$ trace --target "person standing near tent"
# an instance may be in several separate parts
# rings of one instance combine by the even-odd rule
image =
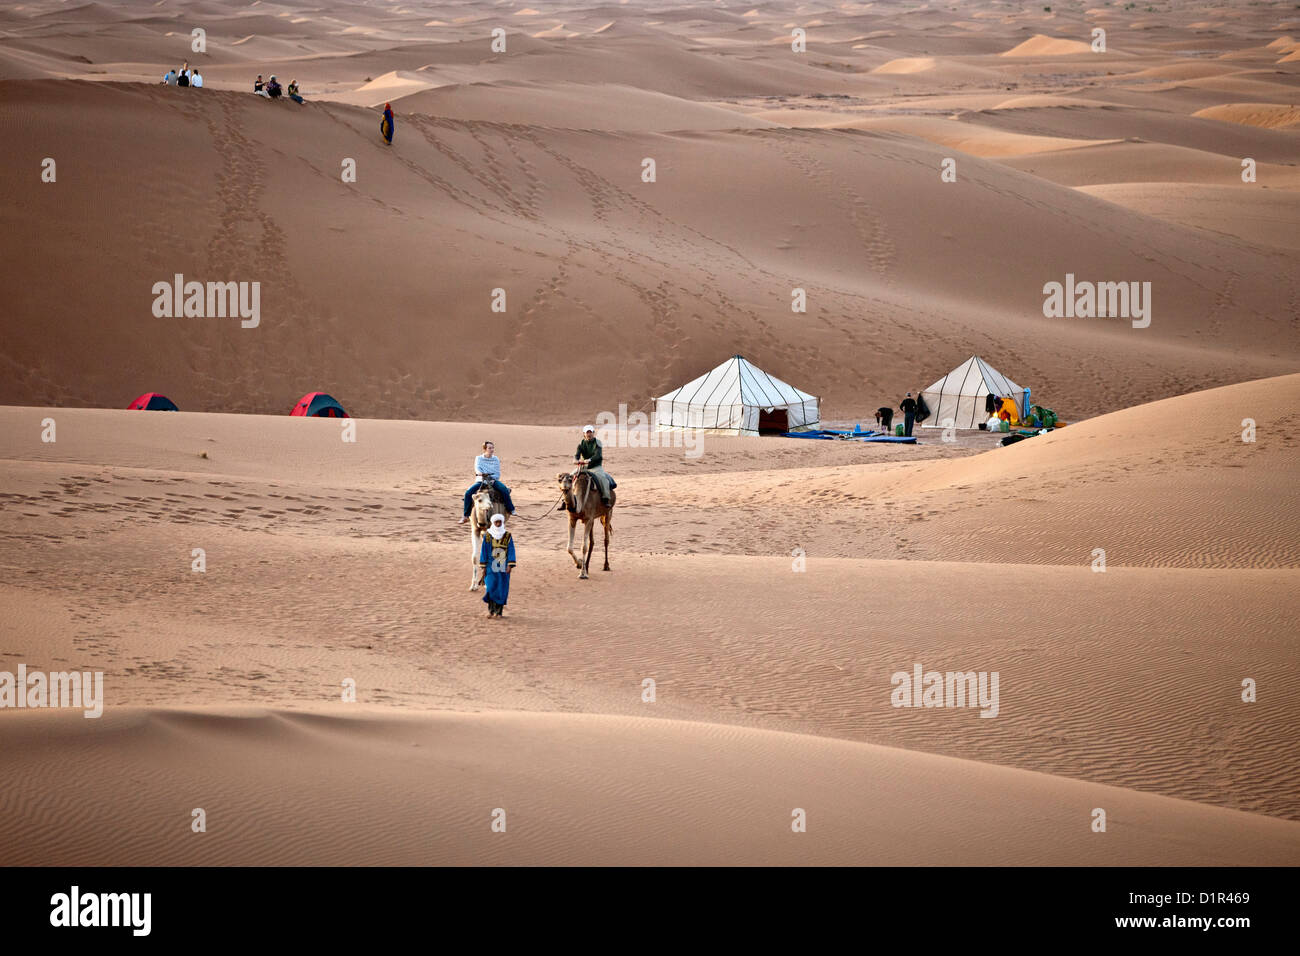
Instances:
[[[579,444],[575,453],[575,462],[581,468],[585,468],[597,481],[603,504],[608,508],[610,504],[610,489],[617,486],[603,468],[603,445],[595,436],[594,426],[588,424],[584,429],[584,438]]]
[[[392,144],[393,137],[395,130],[394,116],[391,108],[391,104],[386,103],[384,109],[383,118],[380,125],[381,132],[385,139],[388,146]]]
[[[904,413],[904,434],[908,437],[912,436],[917,406],[915,401],[912,397],[912,393],[908,391],[905,398],[900,404],[899,408]]]
[[[463,524],[468,520],[472,506],[472,496],[484,486],[494,487],[500,494],[508,512],[513,515],[515,511],[511,498],[510,489],[501,482],[501,462],[494,452],[495,447],[493,442],[486,440],[483,444],[483,453],[475,458],[475,473],[478,479],[465,492],[463,501],[464,505],[463,516],[458,523]]]
[[[484,569],[485,592],[482,600],[488,604],[488,616],[501,616],[508,599],[511,573],[516,565],[516,552],[512,536],[505,526],[505,516],[498,513],[493,515],[487,533],[483,536],[478,562]]]

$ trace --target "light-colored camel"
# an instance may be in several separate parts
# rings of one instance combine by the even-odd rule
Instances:
[[[492,500],[491,490],[487,487],[483,487],[472,495],[473,505],[470,520],[472,555],[471,553],[472,569],[470,591],[475,591],[483,582],[486,568],[478,564],[481,552],[482,540],[493,515],[499,513],[506,515],[507,523],[509,518],[503,502]]]
[[[569,536],[567,552],[580,572],[579,579],[587,579],[589,566],[594,546],[594,524],[598,519],[604,527],[604,562],[603,571],[610,571],[608,556],[609,541],[612,534],[612,510],[616,502],[616,492],[611,489],[609,508],[603,505],[597,480],[583,469],[573,473],[560,473],[557,478],[563,493],[569,522]],[[580,519],[584,524],[584,538],[583,556],[580,560],[573,552],[573,547],[576,524]]]

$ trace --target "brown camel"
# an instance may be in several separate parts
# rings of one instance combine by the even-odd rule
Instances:
[[[579,579],[587,579],[589,566],[594,546],[594,524],[598,519],[604,527],[604,562],[603,571],[610,571],[608,556],[609,541],[612,534],[612,511],[616,501],[616,491],[610,490],[610,504],[608,508],[602,502],[597,482],[584,468],[574,473],[560,473],[557,478],[563,492],[569,523],[569,539],[567,551],[580,571]],[[584,524],[584,547],[582,560],[574,555],[573,547],[576,524],[580,519]]]
[[[505,504],[486,486],[475,492],[472,498],[473,506],[470,520],[472,555],[472,569],[470,591],[474,591],[483,583],[485,568],[478,564],[483,537],[493,514],[499,513],[506,514]],[[507,513],[506,518],[508,523],[509,517]]]

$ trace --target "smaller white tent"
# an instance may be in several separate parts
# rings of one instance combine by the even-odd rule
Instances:
[[[986,409],[987,396],[992,394],[1002,398],[1012,398],[1016,404],[1018,417],[1023,418],[1029,392],[1014,383],[977,356],[973,356],[920,393],[931,414],[922,427],[948,427],[951,419],[951,426],[964,429],[977,428],[992,416]]]
[[[731,435],[757,435],[761,433],[810,430],[820,425],[818,398],[764,372],[739,355],[735,355],[706,374],[655,400],[655,417],[658,430],[686,428]]]

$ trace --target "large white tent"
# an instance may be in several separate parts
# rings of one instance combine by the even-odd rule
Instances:
[[[991,417],[986,408],[987,395],[993,394],[1001,398],[1012,398],[1016,404],[1018,417],[1023,418],[1029,392],[1014,383],[977,356],[973,356],[920,393],[931,414],[922,427],[953,427],[967,429],[976,428]]]
[[[687,428],[734,435],[757,435],[761,433],[810,430],[820,425],[818,398],[764,372],[739,355],[735,355],[706,374],[655,400],[656,427],[660,430]]]

